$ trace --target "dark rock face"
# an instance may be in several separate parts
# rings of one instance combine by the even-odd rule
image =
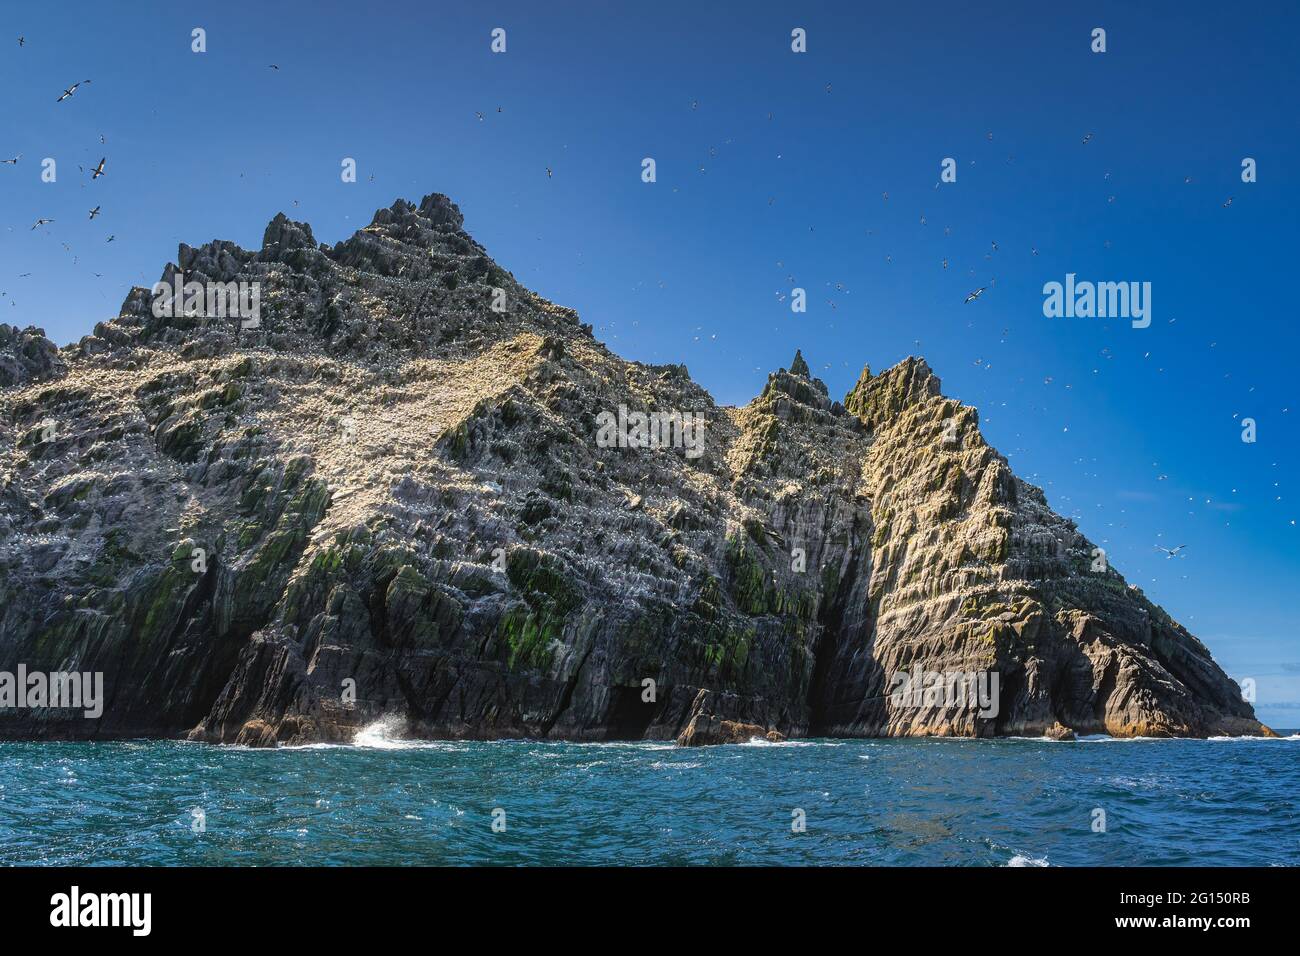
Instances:
[[[466,234],[456,204],[438,195],[380,210],[371,224],[335,247],[317,244],[309,227],[277,215],[255,253],[223,241],[181,250],[162,281],[258,283],[261,325],[199,315],[155,316],[150,290],[134,289],[117,317],[60,353],[36,330],[0,330],[0,671],[103,671],[107,702],[98,721],[44,708],[0,711],[0,738],[175,736],[252,745],[348,739],[364,724],[399,715],[414,736],[675,739],[704,743],[757,735],[1041,735],[1055,728],[1133,736],[1267,733],[1204,646],[1096,556],[1092,545],[980,437],[976,411],[942,396],[938,379],[919,358],[863,378],[840,404],[799,355],[745,408],[718,408],[682,367],[624,362],[593,339],[576,314],[525,290]],[[992,701],[895,694],[898,674],[916,672],[997,674]]]

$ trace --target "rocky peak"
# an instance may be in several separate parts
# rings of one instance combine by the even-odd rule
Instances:
[[[291,220],[281,211],[268,224],[264,232],[262,243],[263,259],[280,259],[287,253],[296,249],[316,249],[316,242],[309,224]]]
[[[241,290],[257,290],[261,309],[256,323],[222,313],[153,315],[155,296],[150,288],[132,288],[116,318],[100,325],[79,343],[83,355],[100,354],[141,344],[169,347],[212,358],[226,353],[238,343],[281,351],[322,348],[389,363],[394,353],[437,355],[457,345],[481,345],[529,330],[545,336],[591,335],[572,310],[555,306],[521,286],[464,231],[461,211],[447,196],[433,192],[417,205],[402,198],[375,212],[370,224],[334,246],[318,244],[310,225],[278,212],[265,228],[261,249],[252,253],[222,239],[197,247],[181,244],[176,262],[164,265],[161,283],[239,284]]]
[[[184,243],[178,247],[177,266],[182,275],[192,272],[215,281],[228,281],[238,275],[253,258],[254,254],[243,249],[233,242],[225,240],[215,240],[196,248]],[[172,272],[165,268],[162,281],[168,284],[172,282]],[[267,228],[267,235],[271,233],[274,222]]]
[[[482,247],[463,230],[463,216],[456,204],[444,195],[435,193],[424,197],[418,206],[400,197],[389,207],[377,210],[370,224],[357,235],[368,233],[381,235],[413,247],[422,252],[445,249],[464,254],[471,252],[483,253]]]
[[[23,329],[0,322],[0,387],[7,387],[56,378],[66,372],[66,366],[54,343],[46,337],[43,329],[32,326]]]
[[[843,407],[829,399],[827,385],[820,379],[812,376],[810,369],[800,350],[797,349],[789,371],[783,368],[770,373],[763,391],[756,401],[769,404],[781,410],[777,411],[778,417],[788,417],[786,410],[791,403],[823,412],[839,409],[835,414],[842,414]]]
[[[859,381],[847,395],[844,402],[845,407],[874,429],[908,408],[940,395],[940,381],[923,358],[909,357],[878,375],[872,376],[869,367],[865,367]]]
[[[457,204],[444,194],[437,192],[424,196],[418,208],[420,215],[429,220],[437,227],[445,231],[460,232],[463,227],[463,216]]]

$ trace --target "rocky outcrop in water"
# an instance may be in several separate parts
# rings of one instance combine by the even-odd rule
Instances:
[[[758,725],[721,719],[711,712],[711,691],[701,690],[697,696],[685,727],[677,737],[676,743],[681,746],[705,746],[721,744],[739,744],[753,741],[780,742],[785,740],[785,736],[773,729],[769,730]]]
[[[798,354],[745,408],[718,407],[680,365],[646,365],[613,356],[571,312],[523,288],[466,233],[456,205],[436,195],[379,210],[371,224],[335,247],[316,243],[309,226],[277,215],[256,252],[222,241],[181,249],[161,281],[256,284],[261,296],[257,323],[182,307],[160,318],[149,289],[133,289],[118,316],[61,351],[36,330],[0,330],[0,671],[103,671],[107,700],[100,720],[43,708],[0,711],[0,737],[178,736],[252,745],[346,739],[379,717],[403,716],[409,734],[436,737],[675,738],[692,723],[721,739],[725,722],[793,735],[1039,735],[1058,725],[1080,733],[1191,735],[1267,733],[1204,646],[1097,556],[1092,544],[982,439],[976,410],[942,396],[939,380],[918,357],[861,380],[839,403]],[[899,674],[981,675],[984,698],[934,686],[900,694]]]

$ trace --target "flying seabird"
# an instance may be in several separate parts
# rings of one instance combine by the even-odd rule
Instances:
[[[99,213],[101,208],[100,206],[96,206],[94,209],[90,210],[89,215],[89,219],[93,220]]]
[[[39,218],[31,228],[33,230],[43,225],[50,223],[54,221],[53,219]]]
[[[105,174],[104,172],[105,158],[101,158],[97,167],[93,172],[92,179],[96,179]]]
[[[84,84],[89,84],[91,80],[86,80],[78,83],[74,83],[71,87],[67,88],[56,101],[56,103],[68,98],[72,96],[79,87]]]
[[[964,304],[975,300],[985,291],[985,287],[979,287],[978,289],[968,295],[964,301]]]
[[[1180,551],[1187,546],[1185,545],[1180,545],[1171,550],[1160,546],[1155,546],[1155,549],[1165,553],[1167,559],[1173,558]]]

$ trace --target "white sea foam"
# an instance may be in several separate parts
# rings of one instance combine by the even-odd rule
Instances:
[[[352,740],[352,745],[356,747],[379,749],[406,749],[419,742],[401,738],[406,728],[406,720],[397,716],[387,716],[362,728]]]
[[[771,741],[761,737],[753,737],[749,740],[738,745],[741,746],[766,747],[838,747],[846,745],[839,741],[810,740],[795,740]]]
[[[1046,857],[1036,858],[1018,853],[1011,858],[1005,866],[1010,867],[1046,867],[1050,865]]]
[[[404,736],[407,729],[407,723],[404,717],[390,715],[365,726],[355,736],[349,746],[365,749],[396,750],[429,749],[436,750],[456,750],[464,747],[466,742],[460,741],[426,740],[409,738]]]
[[[458,750],[478,746],[506,747],[514,745],[525,745],[531,748],[530,755],[543,759],[559,759],[563,757],[562,748],[576,746],[584,748],[616,748],[649,751],[665,750],[674,751],[681,749],[673,743],[658,741],[542,741],[525,738],[503,738],[491,740],[440,740],[407,738],[402,736],[406,728],[404,719],[398,716],[389,716],[367,725],[357,732],[350,743],[334,743],[320,742],[308,744],[282,745],[275,748],[249,747],[245,745],[224,745],[223,749],[256,753],[273,753],[277,750],[319,750],[356,748],[394,750],[428,749],[433,750]]]

